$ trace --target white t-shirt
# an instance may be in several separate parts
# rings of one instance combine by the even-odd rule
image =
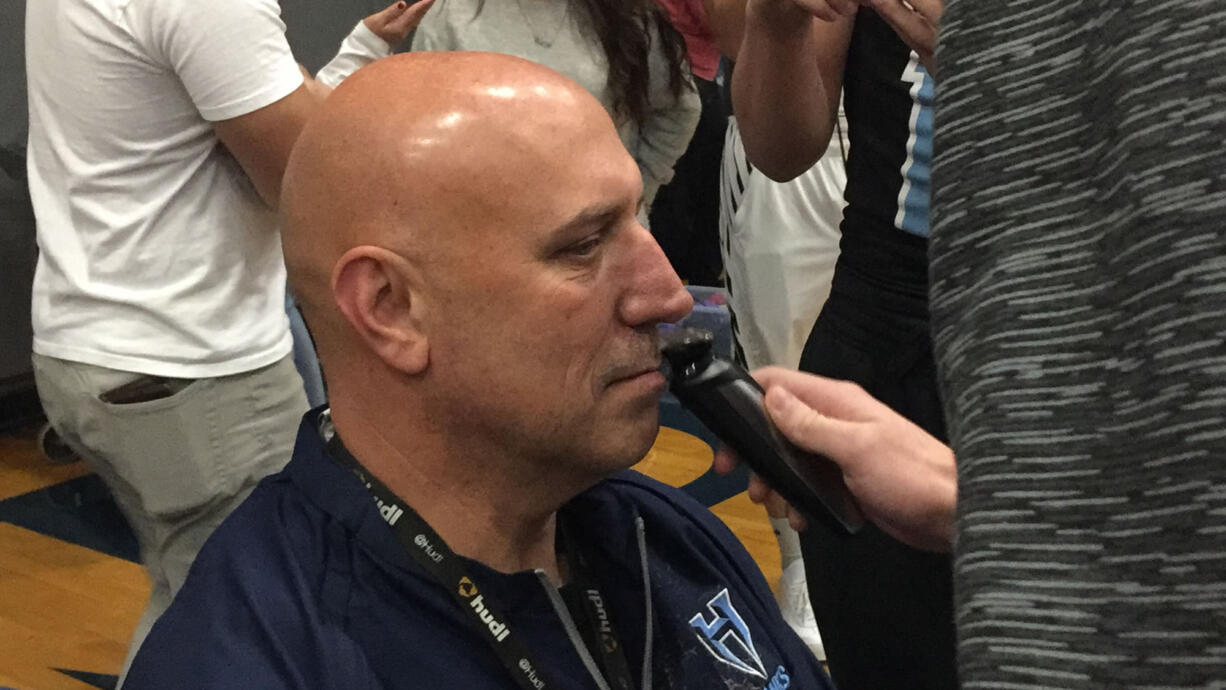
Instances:
[[[256,369],[289,354],[292,345],[284,309],[285,274],[275,213],[265,206],[242,170],[220,143],[210,123],[243,115],[278,101],[300,87],[303,79],[289,49],[276,0],[33,0],[27,6],[26,41],[30,122],[28,169],[40,251],[33,291],[34,349],[38,354],[133,372],[189,378],[222,376]]]

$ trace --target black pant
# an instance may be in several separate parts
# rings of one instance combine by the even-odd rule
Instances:
[[[673,179],[658,191],[650,213],[651,231],[675,270],[683,280],[695,285],[720,286],[723,267],[719,244],[719,175],[722,162],[723,144],[729,116],[715,83],[695,78],[702,104],[702,114],[690,144],[675,166]]]
[[[801,536],[810,598],[822,636],[832,677],[840,690],[913,690],[957,688],[950,555],[922,552],[901,544],[870,524],[854,536],[814,523]],[[917,257],[897,257],[897,245],[888,250],[849,251],[845,234],[844,251],[836,270],[831,294],[805,346],[800,363],[801,370],[859,383],[867,392],[942,440],[946,438],[933,358],[922,271],[914,272],[921,282],[907,290],[897,290],[884,282],[900,276],[900,266]],[[924,271],[922,245],[917,256]]]

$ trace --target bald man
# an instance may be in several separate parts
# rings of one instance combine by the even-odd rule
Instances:
[[[337,90],[303,132],[288,165],[282,201],[289,275],[313,329],[330,388],[331,408],[306,415],[286,471],[263,482],[205,546],[180,595],[143,645],[127,688],[744,688],[829,687],[820,666],[783,620],[757,567],[720,521],[681,492],[624,470],[645,455],[657,434],[657,401],[666,384],[658,369],[656,326],[685,316],[692,302],[637,215],[641,178],[603,107],[577,85],[536,64],[486,53],[426,53],[390,58],[360,71]]]

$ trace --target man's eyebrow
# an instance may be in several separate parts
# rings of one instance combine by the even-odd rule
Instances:
[[[597,225],[602,226],[609,223],[621,213],[622,203],[612,202],[605,204],[599,204],[586,208],[555,229],[554,237],[564,236],[581,229]]]

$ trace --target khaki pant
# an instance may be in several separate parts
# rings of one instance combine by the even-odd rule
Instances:
[[[146,634],[182,585],[192,561],[208,536],[246,497],[260,479],[281,469],[290,459],[300,419],[308,408],[301,380],[289,356],[269,366],[237,375],[192,381],[171,396],[145,402],[114,404],[101,401],[100,394],[139,378],[137,374],[36,355],[32,356],[38,391],[49,421],[61,436],[106,483],[139,540],[142,560],[153,585],[150,600],[135,630],[123,668],[124,674]]]

